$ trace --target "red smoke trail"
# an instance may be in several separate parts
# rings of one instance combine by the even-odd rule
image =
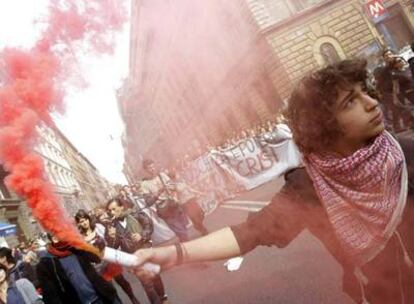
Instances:
[[[2,84],[0,91],[0,161],[9,172],[6,182],[17,194],[25,198],[35,217],[45,229],[76,247],[96,252],[97,251],[86,244],[62,208],[51,184],[47,181],[42,159],[33,150],[37,137],[35,126],[41,123],[53,124],[50,114],[54,111],[63,109],[64,86],[70,77],[71,65],[74,61],[74,50],[85,50],[99,53],[111,52],[116,31],[120,30],[126,18],[126,11],[121,0],[61,0],[51,0],[49,17],[42,35],[34,47],[29,50],[15,49],[3,49],[0,54],[0,80]]]

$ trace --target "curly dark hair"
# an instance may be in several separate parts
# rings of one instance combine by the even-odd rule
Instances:
[[[288,105],[284,113],[286,117],[296,143],[303,154],[323,152],[326,148],[331,146],[338,137],[342,135],[337,122],[335,114],[335,105],[338,95],[338,89],[345,89],[350,87],[359,82],[366,90],[368,86],[367,81],[369,75],[366,68],[367,64],[366,60],[358,59],[352,60],[345,60],[333,65],[330,65],[306,76],[301,79],[292,93],[289,100]]]

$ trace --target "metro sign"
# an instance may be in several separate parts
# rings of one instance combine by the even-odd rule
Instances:
[[[367,14],[373,18],[377,18],[385,14],[387,11],[383,3],[383,0],[369,0],[365,5],[365,7]]]

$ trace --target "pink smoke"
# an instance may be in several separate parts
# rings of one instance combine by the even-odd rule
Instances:
[[[125,2],[117,0],[73,0],[71,1],[52,1],[49,7],[50,14],[47,20],[47,26],[40,38],[32,48],[28,50],[9,48],[2,50],[0,54],[0,61],[3,66],[2,73],[4,79],[0,79],[4,84],[0,89],[0,161],[10,173],[6,180],[7,185],[26,200],[35,217],[43,227],[64,241],[70,242],[73,246],[95,251],[84,243],[82,238],[62,208],[51,184],[45,178],[46,174],[41,157],[34,152],[34,147],[37,137],[35,127],[41,123],[52,124],[51,113],[57,110],[62,111],[65,93],[64,84],[72,76],[69,72],[75,59],[74,50],[84,50],[97,53],[113,52],[115,33],[121,29],[126,20]]]

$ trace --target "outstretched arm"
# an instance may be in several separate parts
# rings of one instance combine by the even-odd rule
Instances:
[[[232,230],[228,227],[222,229],[200,238],[187,242],[181,244],[183,253],[183,263],[218,260],[240,255],[241,251]],[[177,264],[177,259],[178,259],[176,246],[172,245],[172,246],[153,248],[141,250],[137,251],[135,254],[142,263],[147,262],[152,262],[161,265],[164,269],[169,268]]]
[[[182,249],[182,263],[218,260],[245,254],[249,252],[259,245],[263,245],[270,246],[274,245],[280,248],[287,246],[305,228],[306,208],[301,198],[302,194],[299,190],[304,184],[307,188],[312,187],[309,180],[307,185],[302,181],[293,185],[288,179],[286,183],[280,192],[274,196],[271,203],[258,212],[250,214],[245,222],[229,227],[224,228],[208,235],[188,242],[182,243],[180,247],[173,246],[153,248],[140,250],[135,253],[138,258],[140,265],[146,262],[150,262],[161,265],[165,269],[174,266],[179,259],[180,249]],[[300,180],[302,177],[296,174],[295,180]],[[295,176],[292,172],[291,177]]]

